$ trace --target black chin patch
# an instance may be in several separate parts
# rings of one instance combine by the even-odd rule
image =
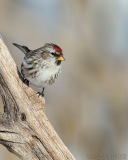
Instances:
[[[61,64],[61,61],[60,60],[56,60],[56,64],[59,65]]]

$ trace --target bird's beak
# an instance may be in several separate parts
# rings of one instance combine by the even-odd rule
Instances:
[[[62,61],[66,60],[65,59],[63,56],[59,56],[58,58],[57,56],[57,60]]]

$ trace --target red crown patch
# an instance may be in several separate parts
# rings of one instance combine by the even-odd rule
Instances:
[[[55,45],[52,47],[54,48],[56,52],[62,52],[62,50],[59,46]]]

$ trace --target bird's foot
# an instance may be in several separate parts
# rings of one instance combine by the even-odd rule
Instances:
[[[23,83],[27,85],[29,88],[29,81],[28,80],[24,78]]]
[[[27,85],[29,88],[29,81],[23,77],[18,68],[17,66],[17,72],[19,76],[19,77],[23,83]]]
[[[45,97],[44,96],[44,88],[43,88],[42,92],[37,92],[39,98],[39,96]]]
[[[38,98],[40,96],[44,97],[44,93],[40,92],[35,93],[38,94]]]

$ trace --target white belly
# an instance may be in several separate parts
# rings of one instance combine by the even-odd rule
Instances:
[[[48,81],[50,80],[53,75],[53,77],[58,73],[59,75],[60,71],[60,66],[55,66],[55,67],[44,69],[40,69],[37,73],[35,77],[29,77],[27,78],[31,83],[37,87],[42,88],[47,86],[48,85],[49,85]]]

